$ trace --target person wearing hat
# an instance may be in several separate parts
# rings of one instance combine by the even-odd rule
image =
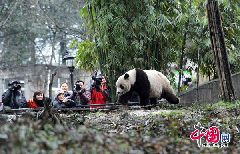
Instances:
[[[25,108],[27,107],[27,102],[22,90],[21,89],[21,85],[19,81],[13,81],[7,85],[9,86],[9,87],[7,91],[2,94],[2,101],[5,107],[6,106],[12,108],[12,109]]]
[[[60,88],[57,92],[57,94],[53,102],[53,107],[56,108],[71,108],[76,106],[74,101],[71,100],[64,97],[64,91],[61,89]]]

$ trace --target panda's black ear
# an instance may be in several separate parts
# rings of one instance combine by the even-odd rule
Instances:
[[[124,79],[128,79],[129,78],[129,74],[126,73],[124,76]]]

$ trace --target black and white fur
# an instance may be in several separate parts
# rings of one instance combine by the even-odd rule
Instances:
[[[150,70],[132,69],[127,72],[123,75],[119,77],[116,83],[117,90],[117,94],[119,97],[119,102],[123,104],[126,104],[131,97],[133,92],[134,92],[138,93],[140,100],[140,105],[144,106],[150,104],[148,103],[155,104],[156,104],[158,98],[164,98],[169,102],[172,104],[178,104],[179,100],[174,93],[169,81],[162,73],[155,70]]]

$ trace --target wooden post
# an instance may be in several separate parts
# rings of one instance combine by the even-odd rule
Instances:
[[[215,64],[217,68],[220,83],[221,91],[221,98],[226,101],[232,101],[236,99],[234,92],[230,70],[230,68],[224,40],[224,35],[221,22],[220,13],[217,0],[208,0],[207,3],[208,22],[209,24],[210,37],[212,46],[212,49],[214,53]]]

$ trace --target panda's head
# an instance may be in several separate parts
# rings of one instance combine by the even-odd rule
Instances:
[[[120,96],[130,91],[132,84],[133,86],[136,81],[136,69],[133,69],[127,72],[123,75],[119,77],[116,83],[116,92],[118,96]]]

